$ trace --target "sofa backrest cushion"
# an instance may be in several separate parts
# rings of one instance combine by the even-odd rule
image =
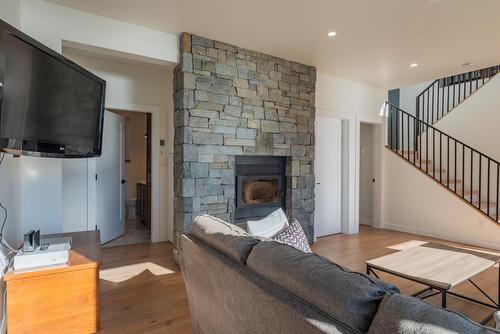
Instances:
[[[203,215],[196,218],[195,219],[192,226],[192,234],[196,237],[212,247],[223,253],[227,256],[245,265],[248,256],[254,246],[261,241],[253,237],[237,226],[226,222],[218,218],[208,215]]]
[[[273,281],[325,313],[360,332],[367,331],[382,299],[385,295],[400,292],[397,288],[360,273],[350,272],[323,257],[310,253],[304,253],[290,246],[271,241],[264,241],[254,247],[247,260],[247,266],[257,273]]]
[[[437,307],[416,298],[399,295],[391,295],[383,298],[382,302],[369,330],[369,334],[387,333],[404,334],[419,334],[423,333],[436,334],[460,333],[475,334],[498,334],[500,332],[480,325],[455,312]]]

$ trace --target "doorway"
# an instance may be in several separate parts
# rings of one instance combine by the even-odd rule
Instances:
[[[375,181],[374,174],[374,125],[367,123],[360,123],[360,147],[359,154],[360,158],[359,163],[359,222],[360,224],[372,226],[373,218],[373,185]]]
[[[123,163],[123,177],[121,181],[121,186],[123,189],[123,199],[121,204],[121,208],[125,222],[123,234],[117,238],[105,244],[104,247],[123,245],[147,242],[151,241],[151,195],[152,191],[151,178],[151,141],[152,137],[151,128],[151,114],[147,113],[119,110],[112,109],[111,112],[122,117],[124,121],[124,146],[122,159]]]

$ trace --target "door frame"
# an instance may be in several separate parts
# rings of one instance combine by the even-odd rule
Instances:
[[[113,101],[106,101],[105,109],[110,110],[116,109],[125,111],[147,113],[151,114],[152,129],[151,130],[151,207],[151,242],[160,242],[160,220],[159,222],[160,212],[159,198],[160,191],[159,187],[160,183],[160,131],[159,127],[160,123],[160,115],[161,107],[154,105],[143,105],[117,102]],[[95,178],[96,168],[95,159],[88,159],[88,223],[88,230],[95,230],[96,222],[96,208],[95,204],[96,194],[96,187]]]
[[[341,234],[356,234],[359,230],[359,192],[356,188],[359,183],[359,171],[356,171],[356,165],[359,170],[359,155],[354,153],[357,151],[356,146],[358,142],[355,137],[357,133],[359,138],[359,125],[356,124],[356,116],[351,114],[344,113],[325,108],[317,107],[317,117],[324,117],[337,119],[342,122],[342,155],[347,152],[347,159],[343,159],[342,166],[342,176],[341,174],[342,184],[346,185],[348,189],[342,189],[343,195],[347,192],[347,196],[341,196]]]
[[[316,107],[317,116],[335,118],[342,121],[342,129],[346,131],[346,136],[343,135],[342,149],[347,151],[348,155],[345,167],[342,173],[342,180],[346,182],[347,186],[345,190],[348,194],[342,197],[342,234],[357,234],[359,231],[359,195],[360,161],[360,122],[374,124],[374,143],[373,160],[374,170],[373,174],[376,181],[373,187],[372,194],[372,227],[381,228],[381,209],[382,155],[384,128],[383,115],[365,115],[353,114],[341,112],[327,108]]]

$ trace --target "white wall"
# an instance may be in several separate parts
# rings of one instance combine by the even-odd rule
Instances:
[[[319,72],[317,76],[316,93],[316,106],[320,114],[324,113],[328,114],[335,113],[339,113],[352,115],[361,120],[366,121],[370,121],[373,123],[381,123],[383,119],[378,115],[383,104],[387,99],[387,91],[382,89],[377,88],[353,81],[344,79]]]
[[[20,26],[20,17],[21,9],[20,0],[2,0],[0,3],[0,19],[4,20],[9,24],[17,28],[21,27]]]
[[[110,58],[108,59],[79,54],[73,50],[64,51],[64,55],[107,81],[106,104],[110,106],[118,106],[122,105],[135,106],[154,106],[159,108],[160,138],[165,138],[167,142],[166,151],[159,152],[160,160],[160,183],[156,185],[159,189],[159,202],[160,240],[170,240],[173,223],[173,134],[173,109],[172,92],[173,77],[172,68],[156,65],[147,65]]]
[[[500,250],[500,227],[473,209],[465,202],[448,191],[393,153],[384,149],[384,169],[383,173],[384,203],[382,218],[382,227],[410,233],[420,234],[479,246],[488,247]]]
[[[176,63],[178,58],[177,38],[176,34],[170,34],[147,28],[100,16],[39,0],[21,0],[21,23],[23,31],[32,37],[58,52],[62,51],[62,41],[70,41],[94,47],[116,51],[127,54],[132,58],[161,64]]]
[[[384,119],[380,114],[381,109],[387,98],[387,91],[360,83],[340,78],[322,73],[318,73],[316,87],[316,111],[317,115],[336,118],[343,121],[343,150],[346,154],[348,161],[342,161],[347,168],[343,168],[342,182],[344,187],[342,202],[342,233],[357,233],[359,226],[359,193],[360,127],[361,122],[376,124],[373,132],[382,137],[385,133],[379,129]],[[373,186],[376,198],[373,206],[380,206],[381,191],[380,182],[380,163],[374,169],[374,177],[376,181]],[[375,138],[379,144],[373,152],[375,161],[380,161],[383,138]],[[380,226],[380,218],[379,211],[375,210],[376,214],[372,218],[374,226]],[[336,140],[332,137],[329,141]]]
[[[43,233],[57,233],[62,231],[60,223],[62,216],[62,165],[59,159],[42,158],[32,157],[21,157],[21,194],[22,212],[21,216],[22,228],[22,233],[35,229],[40,229],[43,225]]]
[[[413,85],[407,86],[400,88],[400,103],[399,107],[414,116],[416,112],[416,97],[426,89],[433,81],[428,81],[426,82],[420,83]]]

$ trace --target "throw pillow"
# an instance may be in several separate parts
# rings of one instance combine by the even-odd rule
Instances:
[[[289,245],[306,253],[313,253],[310,247],[306,236],[300,224],[295,219],[289,227],[280,232],[271,238],[272,240]]]
[[[264,218],[260,220],[252,221],[247,221],[247,228],[249,233],[254,236],[259,237],[270,238],[280,232],[284,229],[289,226],[288,220],[285,214],[281,208],[270,214]]]

